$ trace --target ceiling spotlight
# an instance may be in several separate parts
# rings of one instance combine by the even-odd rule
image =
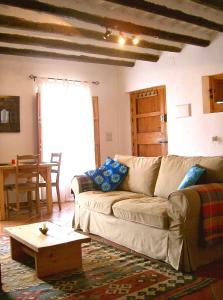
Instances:
[[[119,42],[120,46],[122,46],[126,43],[126,39],[121,32],[118,39],[118,44]]]
[[[139,38],[135,36],[134,37],[133,35],[132,40],[133,45],[138,45],[139,41]]]
[[[107,28],[106,27],[106,32],[104,33],[103,38],[104,39],[106,40],[112,33],[112,31]]]

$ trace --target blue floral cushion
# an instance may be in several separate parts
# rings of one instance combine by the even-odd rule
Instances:
[[[114,161],[112,158],[108,157],[105,162],[102,166],[94,170],[92,170],[85,172],[86,175],[90,177],[99,188],[104,192],[108,192],[116,189],[121,183],[125,177],[128,171],[128,167],[121,163],[117,161]]]
[[[184,178],[180,184],[177,190],[185,188],[189,186],[197,184],[202,176],[206,173],[206,169],[196,164],[189,169]]]

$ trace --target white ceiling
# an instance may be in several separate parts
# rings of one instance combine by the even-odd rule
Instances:
[[[125,61],[134,63],[138,58],[121,57],[116,56],[117,53],[107,54],[107,52],[99,54],[97,49],[93,49],[87,50],[88,46],[96,46],[111,49],[115,49],[122,53],[121,56],[125,56],[125,51],[136,52],[139,54],[147,54],[158,55],[157,59],[163,54],[161,50],[140,47],[140,42],[138,46],[125,45],[121,47],[117,42],[109,42],[108,40],[91,38],[81,35],[72,36],[53,33],[42,32],[38,30],[29,30],[26,28],[15,28],[11,25],[8,25],[0,23],[0,54],[7,50],[1,51],[2,47],[21,49],[29,49],[52,53],[58,53],[78,56],[82,55],[90,57],[103,58],[120,61]],[[41,3],[46,3],[63,8],[68,8],[99,16],[103,18],[111,18],[117,20],[117,26],[108,29],[112,31],[112,35],[119,35],[120,31],[120,26],[119,21],[124,21],[172,33],[182,34],[188,36],[212,42],[220,30],[218,31],[212,29],[167,17],[103,0],[45,0]],[[20,8],[16,4],[8,5],[12,2],[22,2],[20,1],[0,0],[0,15],[19,18],[38,23],[49,23],[63,25],[75,28],[82,28],[99,32],[103,35],[106,30],[106,19],[102,25],[92,24],[88,18],[81,20],[67,16],[60,16],[55,14]],[[185,13],[189,15],[197,16],[219,24],[223,26],[223,10],[219,10],[187,0],[152,0],[147,2],[153,3]],[[14,34],[27,37],[38,37],[51,40],[67,41],[80,44],[85,49],[79,50],[63,49],[59,46],[47,47],[40,44],[28,44],[27,41],[17,42],[12,39],[12,42],[6,41],[6,37],[1,36],[1,33]],[[178,47],[180,51],[187,44],[180,41],[173,41],[166,39],[138,33],[137,36],[142,40],[165,46],[173,46]],[[124,36],[131,39],[134,34],[130,32],[123,32]],[[34,0],[22,1],[23,2],[38,2]],[[127,3],[135,1],[124,1]],[[138,0],[138,2],[146,2],[144,1]]]

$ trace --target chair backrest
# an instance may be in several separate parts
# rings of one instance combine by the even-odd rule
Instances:
[[[17,155],[16,166],[16,189],[19,189],[19,184],[22,183],[34,182],[37,184],[39,184],[39,155]]]
[[[53,166],[52,165],[51,172],[52,173],[54,173],[56,177],[55,179],[57,183],[59,182],[59,178],[60,172],[61,161],[62,153],[51,153],[51,159],[50,161],[55,164],[57,165]]]

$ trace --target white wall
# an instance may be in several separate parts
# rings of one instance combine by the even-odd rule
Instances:
[[[223,61],[222,57],[223,49],[223,35],[219,35],[212,43],[209,47],[205,48],[192,46],[186,46],[181,53],[174,54],[169,52],[162,55],[158,63],[137,62],[134,68],[123,69],[119,71],[120,84],[125,92],[125,96],[121,101],[125,103],[126,111],[129,111],[129,98],[127,92],[159,85],[166,85],[166,90],[168,118],[169,154],[190,155],[223,155],[223,113],[203,114],[202,89],[202,76],[220,73],[223,73]],[[192,116],[187,118],[176,118],[176,105],[191,103],[192,109]],[[124,134],[129,145],[125,145],[125,151],[130,154],[130,132],[128,127],[130,115],[126,117],[126,123],[122,125],[125,130]],[[211,137],[216,136],[221,138],[222,142],[212,142]]]
[[[180,54],[166,53],[162,55],[158,63],[137,62],[134,68],[121,68],[101,65],[43,59],[18,57],[14,56],[0,55],[0,95],[14,95],[20,96],[20,111],[21,133],[0,133],[0,162],[6,162],[15,157],[17,153],[29,153],[34,152],[35,131],[34,126],[34,84],[28,77],[31,73],[41,76],[47,76],[85,80],[100,80],[100,86],[92,88],[92,95],[99,95],[101,152],[103,161],[107,155],[112,156],[116,153],[131,154],[131,137],[130,118],[129,97],[128,92],[139,89],[160,85],[166,85],[168,118],[169,153],[185,155],[223,155],[223,142],[211,142],[211,136],[218,136],[223,139],[223,113],[203,114],[201,77],[205,75],[223,73],[223,62],[222,58],[223,44],[223,38],[221,34],[208,48],[203,48],[191,46],[186,46]],[[192,117],[176,119],[176,104],[192,103]],[[111,132],[113,138],[112,142],[106,141],[106,135]]]
[[[119,111],[120,99],[121,95],[118,87],[117,68],[112,66],[63,61],[43,59],[19,57],[14,56],[0,55],[0,95],[5,95],[20,96],[20,125],[21,129],[20,133],[0,133],[0,162],[8,162],[18,154],[25,153],[33,153],[35,149],[34,143],[35,139],[34,118],[35,118],[34,109],[35,90],[33,81],[28,78],[29,74],[34,74],[40,76],[67,78],[82,80],[96,80],[100,81],[100,85],[92,88],[92,95],[99,96],[100,130],[102,160],[108,155],[112,156],[123,149],[123,142],[119,131],[121,119]],[[112,132],[112,142],[106,140],[106,133]]]

